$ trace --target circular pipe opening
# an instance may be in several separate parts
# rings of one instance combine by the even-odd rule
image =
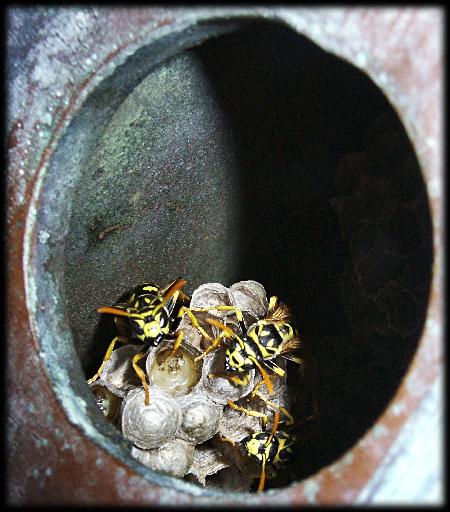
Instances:
[[[240,280],[254,279],[291,305],[303,339],[308,341],[318,362],[319,426],[293,464],[296,480],[304,479],[335,460],[351,447],[379,417],[397,389],[415,351],[423,327],[430,288],[432,257],[431,222],[425,187],[415,153],[395,110],[375,84],[355,67],[330,54],[288,28],[270,21],[210,22],[161,38],[140,49],[96,87],[67,129],[51,159],[39,195],[34,232],[39,242],[34,248],[30,284],[35,292],[35,322],[40,342],[59,398],[71,401],[69,416],[82,423],[89,436],[133,465],[117,435],[100,415],[84,379],[95,372],[114,331],[111,319],[99,319],[95,308],[113,302],[136,285],[149,280],[164,284],[182,274],[188,281],[188,293],[204,282],[221,282],[227,286]],[[155,483],[178,486],[177,481],[144,471]]]

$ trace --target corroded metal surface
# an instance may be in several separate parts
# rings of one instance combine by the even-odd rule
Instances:
[[[82,372],[74,350],[66,339],[49,339],[44,343],[62,344],[74,368],[56,373],[56,365],[43,342],[46,326],[33,323],[39,311],[53,311],[52,295],[41,301],[33,288],[34,277],[31,265],[36,247],[47,242],[52,234],[32,231],[39,210],[38,195],[50,159],[65,130],[95,87],[139,48],[164,34],[194,25],[201,19],[246,16],[280,20],[309,38],[323,48],[353,63],[367,73],[384,92],[401,117],[417,152],[430,201],[433,227],[434,260],[431,292],[424,330],[414,359],[394,398],[374,426],[338,461],[300,483],[259,496],[223,495],[220,503],[270,504],[335,503],[371,502],[376,498],[381,464],[388,455],[394,463],[409,451],[408,441],[399,447],[395,443],[404,433],[408,421],[416,411],[427,414],[424,402],[442,370],[443,238],[442,199],[442,13],[437,9],[290,9],[286,8],[122,9],[87,8],[83,9],[37,9],[29,11],[28,18],[18,9],[9,9],[9,74],[8,145],[9,165],[7,185],[8,277],[8,357],[7,376],[8,398],[8,500],[15,504],[55,503],[74,504],[215,504],[218,496],[190,485],[174,484],[172,479],[150,476],[135,462],[105,448],[111,440],[94,417],[86,423],[82,417],[87,408],[88,397],[82,389],[76,399],[65,395],[70,389],[71,375]],[[19,45],[20,30],[24,23],[36,24]],[[50,381],[59,383],[55,389]]]

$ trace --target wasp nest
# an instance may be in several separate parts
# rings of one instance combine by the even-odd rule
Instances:
[[[239,444],[245,437],[263,430],[263,416],[266,415],[266,424],[270,425],[273,419],[273,407],[268,407],[261,397],[268,398],[274,406],[291,407],[292,397],[284,378],[272,378],[274,390],[270,397],[258,371],[250,370],[248,383],[244,385],[235,384],[223,376],[227,340],[223,340],[218,348],[199,358],[202,353],[221,332],[219,328],[207,322],[207,318],[215,318],[239,334],[240,328],[233,309],[215,310],[195,313],[195,317],[210,339],[204,337],[192,323],[189,315],[185,314],[178,327],[184,334],[183,342],[176,354],[172,354],[173,338],[165,339],[156,347],[148,348],[148,354],[139,363],[149,383],[150,403],[146,406],[144,388],[132,364],[132,359],[144,346],[128,344],[114,350],[97,381],[91,384],[98,405],[108,419],[119,427],[122,433],[132,444],[131,454],[135,459],[155,471],[189,480],[204,486],[211,486],[231,490],[248,491],[261,470],[256,463],[240,453]],[[192,293],[190,309],[220,306],[234,306],[242,311],[246,329],[267,314],[268,302],[264,286],[254,281],[241,281],[228,288],[218,283],[203,284]],[[229,406],[230,400],[237,406],[260,412],[260,416],[254,417]],[[259,382],[258,393],[252,392]],[[283,368],[283,360],[278,365]]]

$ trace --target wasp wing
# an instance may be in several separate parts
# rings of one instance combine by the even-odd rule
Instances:
[[[287,305],[282,303],[277,303],[273,310],[269,310],[268,315],[263,319],[269,322],[281,322],[286,320],[290,318],[290,311]]]
[[[290,339],[284,340],[280,343],[279,348],[279,355],[284,355],[284,356],[289,353],[297,351],[301,346],[302,342],[299,337],[295,336]]]

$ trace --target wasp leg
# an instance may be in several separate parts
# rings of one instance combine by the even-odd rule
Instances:
[[[235,453],[244,464],[248,461],[248,456],[244,455],[242,451],[241,443],[230,438],[222,434],[218,434],[218,438],[223,442],[227,443],[231,445]]]
[[[193,311],[198,312],[208,312],[213,310],[218,311],[234,311],[235,314],[241,329],[244,334],[246,331],[246,327],[243,320],[243,315],[241,310],[235,306],[217,305],[219,306],[215,306],[200,308],[190,308],[191,312]]]
[[[181,330],[177,332],[177,336],[173,347],[172,350],[169,355],[168,358],[175,356],[184,338],[184,331]]]
[[[223,331],[219,336],[215,338],[209,347],[200,355],[194,359],[194,362],[197,362],[203,359],[209,353],[219,347],[220,344],[223,339],[224,335]]]
[[[260,480],[259,485],[257,491],[260,492],[264,490],[265,480],[266,476],[265,469],[266,461],[266,457],[267,456],[263,455],[262,462],[262,466]]]
[[[271,381],[268,375],[256,358],[252,357],[253,356],[248,356],[249,358],[253,363],[259,370],[268,390],[269,396],[273,394],[273,386]]]
[[[228,400],[227,403],[230,407],[236,410],[244,413],[248,415],[249,416],[262,418],[264,426],[267,424],[268,420],[268,415],[265,414],[261,412],[248,409],[245,408],[237,405],[237,404],[230,400]]]
[[[250,395],[250,398],[254,397],[257,393],[258,388],[263,385],[265,384],[265,383],[264,379],[261,379],[255,386],[252,391]],[[278,375],[276,374],[274,374],[274,377],[278,377]]]
[[[235,306],[217,305],[218,306],[214,306],[199,308],[191,308],[190,307],[191,311],[200,312],[207,312],[215,310],[216,311],[234,311],[237,318],[239,322],[243,322],[243,315],[241,310]]]
[[[227,326],[221,322],[215,319],[211,318],[206,318],[206,322],[218,328],[222,331],[222,335],[228,339],[235,339],[239,344],[242,349],[245,349],[245,344],[243,340],[231,329]]]
[[[251,396],[257,396],[265,403],[270,407],[275,409],[275,410],[279,411],[285,415],[287,419],[287,421],[286,425],[289,426],[294,424],[294,420],[293,416],[289,413],[289,411],[279,404],[276,403],[271,401],[266,398],[259,392],[254,389]]]
[[[289,411],[279,404],[271,401],[264,397],[258,390],[259,387],[265,383],[263,379],[262,381],[258,382],[250,394],[250,399],[256,396],[266,403],[269,406],[276,409],[283,413],[286,417],[288,421],[287,422],[287,426],[293,425],[294,421],[293,416],[289,412]]]
[[[169,312],[170,316],[172,316],[173,311],[175,307],[181,292],[180,290],[177,290],[172,296],[168,302],[167,304],[167,308]]]
[[[191,297],[185,293],[181,290],[180,289],[180,293],[179,297],[181,301],[185,304],[189,304],[191,300]]]
[[[266,367],[271,370],[274,375],[280,377],[284,377],[286,372],[276,364],[273,360],[267,359],[263,361],[263,362]]]
[[[106,352],[101,365],[96,374],[86,382],[90,384],[95,381],[99,378],[103,370],[105,365],[110,358],[113,350],[117,341],[119,341],[123,343],[128,343],[128,339],[126,337],[120,336],[116,336],[111,342]]]
[[[149,387],[146,381],[146,376],[144,372],[138,365],[139,360],[143,358],[147,353],[147,350],[146,350],[136,354],[133,358],[132,363],[135,371],[139,377],[141,381],[145,391],[145,405],[149,405],[150,404],[150,400]]]
[[[173,302],[175,303],[178,301],[182,302],[182,306],[186,306],[191,302],[191,297],[185,293],[182,289],[187,283],[183,278],[179,278],[168,286],[166,289],[161,292],[163,296],[166,294],[169,289],[177,283],[176,287],[176,292],[172,296]],[[181,282],[181,287],[177,284]]]
[[[219,438],[223,441],[228,443],[235,447],[239,446],[237,445],[239,444],[232,439],[222,434],[219,434]]]
[[[223,373],[209,373],[207,377],[211,379],[216,378],[223,378],[227,379],[236,384],[243,386],[247,385],[249,382],[250,378],[248,374],[245,374],[243,378],[234,375],[230,375]]]
[[[198,321],[195,316],[192,312],[192,309],[185,306],[182,306],[179,311],[178,316],[178,317],[182,318],[185,313],[187,314],[193,326],[198,329],[198,330],[202,335],[203,336],[209,340],[210,340],[214,339],[199,325]]]

